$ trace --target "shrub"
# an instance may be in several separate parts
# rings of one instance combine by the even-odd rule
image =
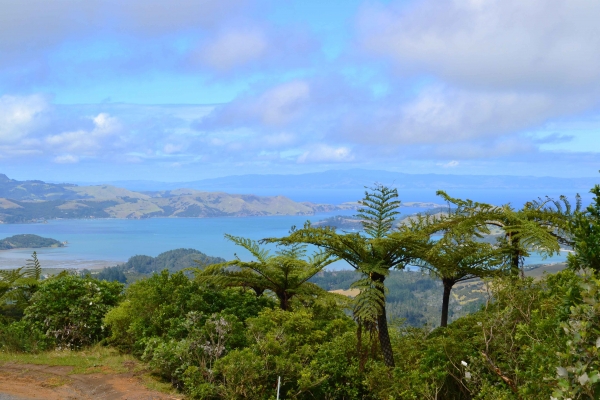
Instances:
[[[30,304],[25,310],[24,321],[33,328],[45,333],[49,337],[53,338],[57,347],[74,349],[90,345],[99,341],[106,337],[108,333],[102,321],[108,310],[120,301],[123,285],[117,282],[99,281],[89,277],[82,277],[66,274],[62,274],[56,277],[43,281],[38,290],[31,299]]]
[[[197,325],[202,327],[212,314],[218,313],[235,316],[237,320],[244,321],[248,318],[256,315],[265,308],[273,307],[276,303],[266,296],[256,297],[254,293],[237,289],[217,289],[205,286],[191,280],[181,272],[171,274],[166,270],[147,279],[138,280],[126,289],[124,301],[106,315],[105,322],[111,329],[110,342],[125,351],[131,351],[140,357],[145,350],[146,340],[150,338],[160,338],[168,341],[172,339],[177,341],[187,338],[190,333],[189,325],[186,321],[190,312],[198,313]],[[232,334],[229,346],[239,346],[245,343],[246,338],[242,328]]]
[[[26,321],[20,321],[0,326],[0,348],[2,351],[35,353],[53,348],[55,344],[54,338],[46,336],[43,332],[36,328],[32,328]]]

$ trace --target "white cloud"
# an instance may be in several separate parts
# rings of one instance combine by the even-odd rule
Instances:
[[[266,92],[258,99],[256,111],[261,117],[263,124],[278,126],[283,125],[300,116],[304,106],[310,97],[310,88],[307,82],[301,81],[293,81],[278,86]]]
[[[274,134],[267,134],[257,140],[266,148],[274,148],[276,149],[288,147],[296,143],[297,139],[295,135],[289,132],[281,132]]]
[[[438,163],[437,165],[441,166],[443,168],[452,168],[456,167],[460,164],[459,161],[453,160],[452,161],[445,163]]]
[[[184,146],[182,145],[176,145],[171,143],[167,143],[163,148],[164,153],[168,154],[172,154],[181,152],[183,150]]]
[[[117,0],[65,0],[57,1],[35,0],[3,2],[0,17],[0,49],[17,50],[25,46],[38,49],[56,44],[75,33],[79,36],[94,35],[107,28],[112,34],[116,31],[153,35],[185,30],[212,27],[227,18],[244,11],[246,0],[182,0],[167,2],[160,0],[129,0],[124,2]]]
[[[60,164],[67,164],[78,163],[79,161],[79,157],[67,154],[68,155],[64,155],[56,156],[53,160],[54,162]]]
[[[264,127],[279,127],[287,125],[302,116],[311,99],[311,88],[308,82],[301,80],[294,80],[273,87],[256,96],[243,96],[227,104],[217,107],[209,114],[201,119],[197,125],[198,129],[205,130],[223,129],[230,127],[251,127],[257,125]]]
[[[407,4],[403,3],[381,6],[370,6],[363,8],[359,20],[361,42],[368,51],[391,58],[401,72],[409,70],[431,73],[456,83],[482,86],[490,88],[548,90],[589,90],[590,85],[597,89],[600,85],[600,25],[598,21],[600,2],[585,0],[451,0],[447,1],[426,0]]]
[[[111,116],[105,113],[100,113],[95,117],[91,118],[94,125],[93,129],[89,130],[84,129],[62,133],[50,136],[45,139],[46,143],[51,146],[62,151],[79,152],[89,154],[94,154],[106,146],[110,146],[113,140],[113,136],[117,134],[121,129],[121,125],[117,118]]]
[[[300,155],[297,160],[298,163],[332,163],[349,162],[354,161],[354,156],[349,148],[344,146],[338,147],[321,144],[318,145],[314,146],[309,150]]]
[[[586,98],[563,96],[557,97],[548,95],[513,92],[489,92],[452,89],[437,86],[426,88],[415,98],[405,103],[395,104],[382,104],[373,110],[371,115],[360,113],[347,116],[339,135],[359,143],[394,144],[416,144],[451,143],[510,135],[525,129],[540,125],[552,118],[569,115],[586,110],[590,100]]]
[[[214,69],[221,70],[228,70],[258,59],[264,55],[268,48],[268,43],[265,35],[260,29],[248,29],[222,32],[215,40],[207,45],[199,51],[200,55],[204,62]]]
[[[48,104],[45,98],[41,95],[21,96],[14,96],[4,95],[0,97],[0,142],[5,143],[12,143],[20,141],[39,125],[39,115],[49,108]]]

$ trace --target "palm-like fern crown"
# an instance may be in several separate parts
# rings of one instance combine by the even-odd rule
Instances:
[[[474,229],[480,233],[489,233],[489,226],[496,226],[502,229],[505,235],[505,244],[519,250],[522,256],[527,256],[529,251],[541,252],[543,256],[551,256],[560,250],[559,242],[568,244],[569,240],[566,233],[573,215],[580,207],[580,201],[578,197],[575,210],[563,195],[558,201],[549,198],[536,200],[526,203],[522,209],[516,210],[509,204],[500,207],[487,204],[474,202],[470,200],[461,200],[450,197],[445,192],[439,191],[438,195],[442,196],[447,202],[457,207],[456,215],[463,216],[460,224],[471,230]]]
[[[397,189],[384,186],[378,183],[376,186],[365,192],[365,197],[359,203],[362,207],[357,210],[358,212],[357,216],[362,219],[362,224],[366,233],[373,238],[384,238],[393,228],[394,223],[396,219],[396,215],[400,214],[397,210],[401,203],[398,199],[398,194]]]
[[[0,270],[0,306],[9,303],[21,303],[26,302],[31,293],[31,289],[38,285],[42,269],[37,257],[36,251],[32,253],[32,259],[28,259],[26,265],[17,269],[7,270]]]
[[[236,254],[236,260],[220,264],[211,265],[201,271],[197,271],[196,276],[198,280],[224,286],[234,286],[249,287],[259,291],[270,290],[275,293],[278,297],[283,296],[288,299],[296,295],[305,295],[324,294],[323,290],[307,281],[337,259],[327,252],[321,251],[306,258],[306,245],[299,243],[292,243],[287,246],[282,246],[275,254],[271,254],[267,249],[261,248],[257,242],[250,239],[226,235],[227,239],[247,250],[254,257],[254,261],[242,261]]]
[[[450,279],[456,282],[475,277],[481,277],[492,274],[503,264],[503,259],[502,254],[490,244],[478,242],[473,240],[473,236],[466,234],[457,234],[451,231],[445,234],[443,238],[436,242],[432,242],[427,246],[419,259],[415,264],[428,271],[432,274],[442,279]]]
[[[582,212],[578,210],[575,212],[571,222],[570,230],[573,246],[575,253],[569,255],[568,259],[569,267],[573,269],[589,268],[597,274],[600,270],[600,185],[596,185],[590,192],[595,195],[592,203]]]

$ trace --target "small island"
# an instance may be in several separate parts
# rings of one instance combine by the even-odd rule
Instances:
[[[25,248],[48,248],[65,247],[64,243],[54,239],[50,238],[45,238],[37,235],[31,234],[19,234],[0,240],[0,250],[5,250]]]

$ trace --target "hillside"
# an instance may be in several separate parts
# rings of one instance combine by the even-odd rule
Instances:
[[[57,240],[49,238],[45,238],[37,235],[31,234],[19,234],[0,240],[0,250],[4,250],[24,248],[37,248],[60,247],[64,247],[63,243]]]
[[[202,266],[225,262],[226,260],[222,258],[209,256],[195,249],[186,249],[182,248],[164,252],[155,257],[143,255],[137,255],[129,258],[128,262],[112,267],[108,267],[98,271],[91,271],[85,270],[83,274],[90,274],[96,278],[103,280],[114,281],[118,281],[123,283],[130,282],[145,276],[149,276],[155,273],[167,270],[172,273],[180,271],[186,268]]]
[[[194,217],[198,218],[219,217],[238,217],[284,215],[309,215],[319,212],[349,208],[353,205],[334,206],[326,204],[316,204],[308,202],[296,202],[284,196],[262,196],[201,191],[190,189],[178,189],[165,191],[137,192],[110,185],[79,186],[68,184],[50,184],[40,181],[17,181],[0,174],[0,201],[0,223],[21,223],[60,218],[69,219],[94,218],[120,218],[137,219],[155,217]]]

